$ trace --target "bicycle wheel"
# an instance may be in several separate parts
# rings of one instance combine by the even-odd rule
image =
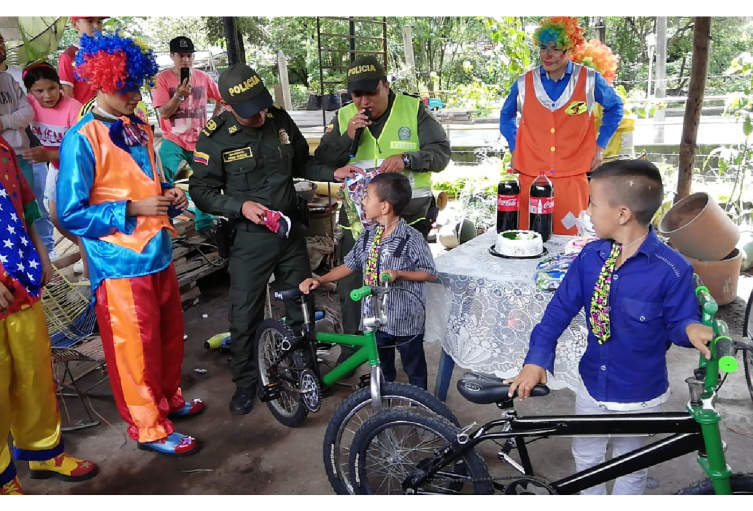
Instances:
[[[308,409],[303,405],[301,395],[297,391],[297,383],[299,371],[306,367],[297,367],[293,353],[289,353],[277,366],[275,381],[279,381],[281,389],[279,398],[266,403],[271,413],[282,424],[292,428],[300,426],[308,415]],[[291,342],[295,337],[292,331],[283,323],[276,319],[267,319],[260,324],[257,330],[256,340],[258,369],[262,385],[270,384],[270,367],[283,351],[281,346],[282,340],[286,339]]]
[[[360,426],[375,413],[371,405],[371,393],[368,386],[350,395],[337,409],[329,422],[324,438],[323,449],[323,460],[328,479],[337,495],[354,494],[348,471],[348,458],[353,437]],[[383,408],[409,407],[417,411],[424,411],[441,416],[457,426],[458,420],[446,405],[434,395],[418,387],[404,383],[384,382],[381,389]]]
[[[753,355],[747,351],[743,351],[743,357],[745,372],[745,376],[748,389],[752,400],[753,398]],[[751,317],[751,311],[753,307],[753,291],[748,299],[743,327],[743,337],[749,337],[753,332],[753,317]]]
[[[753,474],[733,474],[730,479],[732,491],[733,495],[753,495]],[[715,495],[715,493],[711,479],[708,478],[697,482],[683,489],[676,493],[678,495]]]
[[[432,417],[404,409],[388,409],[375,415],[365,422],[356,433],[349,455],[349,470],[352,475],[352,483],[356,494],[403,494],[402,482],[413,471],[433,457],[435,452],[454,440],[461,429],[441,417]],[[423,483],[419,490],[420,494],[452,494],[456,493],[493,494],[494,490],[486,464],[476,451],[471,448],[464,452],[459,459],[449,470],[445,469]]]

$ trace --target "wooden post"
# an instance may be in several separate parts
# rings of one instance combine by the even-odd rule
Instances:
[[[283,107],[286,111],[292,111],[292,103],[290,91],[288,72],[286,62],[286,58],[281,49],[278,53],[278,67],[280,82],[282,87]]]
[[[606,17],[597,16],[593,18],[592,24],[594,31],[594,35],[596,39],[603,43],[607,42],[606,41]]]
[[[666,94],[667,83],[666,76],[667,44],[667,17],[657,17],[656,24],[656,60],[655,71],[656,75],[655,82],[655,98],[664,98]],[[657,109],[654,116],[655,130],[654,143],[664,143],[664,133],[665,109]]]
[[[689,195],[692,181],[697,136],[703,101],[708,68],[708,56],[711,21],[711,17],[696,17],[694,29],[692,65],[690,77],[689,89],[684,118],[679,160],[677,192],[675,202]]]

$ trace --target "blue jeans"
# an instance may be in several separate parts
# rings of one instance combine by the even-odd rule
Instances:
[[[44,197],[48,171],[47,164],[43,163],[38,163],[33,165],[33,171],[34,181],[33,190],[41,213],[41,217],[35,221],[34,226],[39,235],[49,254],[54,250],[54,227],[50,219],[48,210],[45,206],[45,202]]]
[[[428,381],[428,373],[423,343],[424,339],[424,333],[414,336],[393,336],[381,331],[377,331],[376,335],[381,368],[386,381],[391,382],[395,380],[397,375],[395,364],[395,347],[400,352],[401,362],[411,384],[426,390]]]

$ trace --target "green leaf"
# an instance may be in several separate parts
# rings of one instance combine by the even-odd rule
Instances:
[[[743,124],[743,131],[747,139],[753,132],[753,122],[751,122],[751,118],[747,116]]]

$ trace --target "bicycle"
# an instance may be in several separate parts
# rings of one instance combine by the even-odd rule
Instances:
[[[752,400],[753,398],[753,353],[745,352],[743,354],[743,362],[747,386]],[[753,319],[751,316],[751,311],[753,307],[753,291],[752,291],[747,303],[746,312],[743,327],[743,337],[750,337],[753,332]]]
[[[380,366],[375,332],[386,323],[387,294],[391,291],[388,274],[381,274],[382,286],[364,286],[350,292],[350,298],[355,301],[371,299],[373,303],[373,315],[363,317],[364,329],[363,335],[353,335],[315,331],[315,324],[309,312],[309,302],[314,296],[304,294],[297,288],[274,292],[274,299],[291,302],[302,307],[304,322],[300,335],[296,334],[282,321],[274,318],[263,321],[258,328],[256,338],[257,358],[262,386],[259,393],[260,400],[266,403],[273,416],[282,424],[289,427],[299,427],[309,414],[318,412],[321,408],[322,386],[329,387],[366,362],[372,367],[369,376],[361,379],[358,390],[346,399],[337,409],[330,420],[324,437],[323,452],[324,465],[330,483],[337,494],[349,494],[353,491],[347,476],[347,466],[349,443],[352,433],[368,416],[384,407],[410,406],[414,409],[425,410],[442,417],[458,426],[458,420],[443,402],[425,390],[408,384],[383,381]],[[323,376],[317,361],[317,347],[325,343],[356,346],[358,351]]]
[[[715,337],[709,346],[712,356],[709,361],[701,354],[699,366],[687,380],[690,396],[686,412],[600,415],[518,417],[514,407],[514,397],[508,397],[510,385],[497,378],[467,372],[456,386],[463,397],[476,404],[496,404],[502,411],[502,417],[474,429],[475,423],[462,429],[438,417],[425,416],[402,410],[387,410],[373,416],[357,431],[350,450],[349,468],[357,494],[381,493],[387,482],[386,492],[417,494],[469,492],[479,494],[491,494],[498,490],[505,494],[573,494],[622,476],[697,451],[698,462],[709,477],[685,488],[678,494],[753,494],[753,474],[733,474],[726,462],[719,424],[722,418],[714,407],[720,371],[728,374],[737,370],[736,347],[753,354],[753,344],[748,340],[732,341],[725,321],[712,319],[718,307],[706,289],[696,276],[696,293],[702,309],[703,322],[714,329]],[[534,441],[556,436],[644,436],[658,434],[671,435],[634,451],[591,468],[552,482],[535,475],[526,445]],[[485,462],[474,447],[487,440],[503,442],[497,457],[519,471],[517,476],[491,477]],[[539,384],[532,390],[531,397],[549,395],[549,387]],[[419,441],[416,455],[407,448],[416,437]],[[520,464],[509,455],[517,449]],[[383,474],[379,472],[381,459],[386,466]],[[463,471],[457,470],[458,462],[462,462]]]

